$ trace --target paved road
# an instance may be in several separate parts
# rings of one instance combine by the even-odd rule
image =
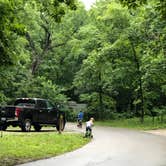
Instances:
[[[93,133],[94,137],[90,143],[86,145],[82,148],[72,152],[63,155],[48,159],[24,164],[21,166],[166,166],[166,136],[159,136],[148,133],[140,132],[124,129],[120,129],[108,127],[102,127],[94,126]],[[68,131],[72,129],[77,130],[75,126],[71,126],[71,124],[67,126]],[[82,131],[84,129],[79,129]]]

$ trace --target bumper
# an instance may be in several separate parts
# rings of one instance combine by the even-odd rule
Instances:
[[[19,121],[17,117],[13,118],[11,118],[1,117],[0,120],[1,125],[2,124],[6,124],[7,126],[12,125],[16,125],[14,126],[19,125]]]

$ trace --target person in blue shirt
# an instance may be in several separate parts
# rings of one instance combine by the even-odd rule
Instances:
[[[77,121],[78,122],[77,126],[81,128],[82,128],[82,123],[84,114],[81,110],[78,114]]]

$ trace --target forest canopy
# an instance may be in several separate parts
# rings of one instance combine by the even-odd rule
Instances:
[[[0,70],[0,101],[1,105],[9,103],[18,97],[35,97],[46,98],[65,107],[68,101],[74,101],[87,104],[86,114],[92,115],[97,119],[110,119],[116,117],[128,117],[139,116],[143,119],[145,115],[166,114],[166,28],[165,11],[166,7],[165,2],[159,0],[155,1],[135,0],[132,5],[130,1],[116,0],[99,0],[91,9],[87,11],[81,2],[74,0],[51,0],[47,1],[37,0],[0,0]]]

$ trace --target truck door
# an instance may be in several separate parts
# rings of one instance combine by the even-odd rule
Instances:
[[[41,123],[48,123],[48,110],[46,100],[39,100],[38,98],[37,103],[37,121]]]
[[[48,123],[56,123],[57,115],[57,111],[53,105],[48,101],[46,101],[47,105],[48,113],[47,117],[48,119]]]

